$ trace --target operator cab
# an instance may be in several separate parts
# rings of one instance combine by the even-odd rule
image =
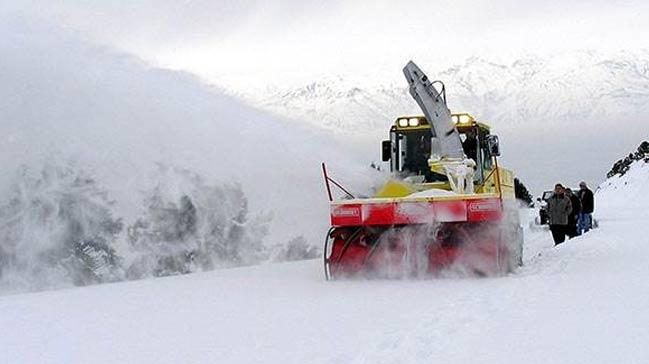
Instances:
[[[436,138],[433,138],[431,127],[424,116],[406,116],[397,118],[390,130],[390,139],[382,142],[382,158],[385,162],[390,161],[390,171],[402,176],[423,175],[425,182],[438,182],[447,180],[446,176],[432,171],[428,162],[432,154],[433,158],[439,148],[436,144]],[[490,134],[490,127],[477,121],[470,115],[466,113],[458,113],[451,116],[460,136],[465,155],[476,162],[476,170],[474,176],[474,183],[482,183],[485,177],[485,172],[493,169],[493,161],[491,157],[499,155],[497,136]]]

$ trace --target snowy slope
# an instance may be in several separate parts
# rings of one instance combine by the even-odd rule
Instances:
[[[320,260],[232,269],[192,275],[40,293],[0,297],[0,348],[7,363],[181,363],[437,363],[645,363],[649,355],[649,314],[645,308],[649,305],[648,264],[641,264],[649,258],[648,194],[641,194],[623,215],[618,209],[598,207],[599,229],[554,248],[548,232],[526,232],[525,266],[511,276],[489,279],[446,279],[419,281],[324,281]],[[627,192],[620,181],[618,190],[607,195],[607,200],[622,202]],[[649,172],[644,166],[636,172],[646,182]],[[605,199],[602,190],[596,198]]]
[[[645,203],[649,194],[649,163],[640,160],[632,163],[629,169],[623,176],[615,175],[608,179],[598,187],[597,193],[598,205],[606,209],[625,209],[625,207],[638,207],[647,206]]]

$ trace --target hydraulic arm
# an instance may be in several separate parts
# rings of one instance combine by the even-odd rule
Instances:
[[[451,118],[451,114],[446,104],[445,98],[434,86],[434,82],[431,82],[428,78],[414,62],[409,61],[403,70],[403,72],[409,84],[409,91],[412,96],[420,107],[431,126],[433,137],[437,138],[439,145],[439,150],[434,150],[436,147],[434,143],[432,153],[437,155],[442,159],[456,159],[461,160],[465,158],[459,134]]]

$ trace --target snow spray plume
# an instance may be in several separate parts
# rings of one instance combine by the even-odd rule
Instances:
[[[306,239],[301,235],[293,238],[286,244],[276,244],[271,249],[270,260],[274,262],[293,261],[315,259],[321,256],[322,252],[319,248],[309,245]]]
[[[250,214],[248,202],[239,184],[208,185],[201,176],[189,170],[158,165],[157,184],[145,194],[143,215],[125,229],[121,218],[114,217],[112,210],[114,203],[107,192],[91,174],[74,164],[55,157],[44,163],[41,168],[23,167],[15,175],[9,191],[0,201],[0,292],[30,291],[84,285],[153,276],[163,276],[259,263],[268,260],[269,252],[263,243],[271,216],[267,214]],[[303,256],[311,256],[315,253],[307,248],[304,239],[295,238],[287,248],[279,247],[278,260],[299,259]]]
[[[267,214],[250,216],[247,199],[239,185],[235,184],[219,186],[207,185],[201,176],[186,169],[170,167],[160,164],[158,170],[157,185],[151,190],[147,192],[144,201],[145,213],[132,225],[128,227],[128,242],[135,253],[135,257],[128,271],[129,278],[140,278],[148,275],[161,276],[208,270],[216,268],[255,264],[268,259],[268,254],[263,243],[271,216]]]
[[[422,220],[432,221],[427,224],[417,224],[390,228],[383,231],[372,247],[372,263],[364,277],[369,278],[408,279],[421,279],[434,277],[455,278],[492,276],[502,274],[515,268],[519,262],[522,245],[522,234],[516,202],[505,202],[503,217],[500,221],[472,223],[444,223],[436,221],[430,210],[417,205],[408,206],[406,211],[401,211]]]
[[[121,260],[114,248],[114,244],[122,228],[122,219],[112,217],[112,203],[107,193],[90,174],[71,163],[50,160],[39,170],[23,167],[16,173],[8,196],[0,204],[0,291],[30,290],[75,285],[82,285],[119,280],[123,275]]]

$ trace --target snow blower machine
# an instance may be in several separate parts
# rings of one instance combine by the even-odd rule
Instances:
[[[323,162],[322,168],[330,203],[331,227],[326,236],[324,251],[324,271],[327,279],[351,277],[380,278],[415,278],[451,275],[472,276],[490,276],[506,274],[522,264],[523,234],[514,197],[514,176],[512,172],[499,166],[497,158],[500,154],[498,137],[490,133],[490,127],[466,113],[452,114],[447,106],[445,85],[440,81],[432,81],[411,61],[402,69],[409,84],[409,91],[423,112],[423,116],[399,116],[390,128],[390,139],[382,142],[382,160],[390,164],[391,178],[370,198],[355,198],[329,175]],[[341,188],[348,196],[337,200],[332,199],[331,184]]]

